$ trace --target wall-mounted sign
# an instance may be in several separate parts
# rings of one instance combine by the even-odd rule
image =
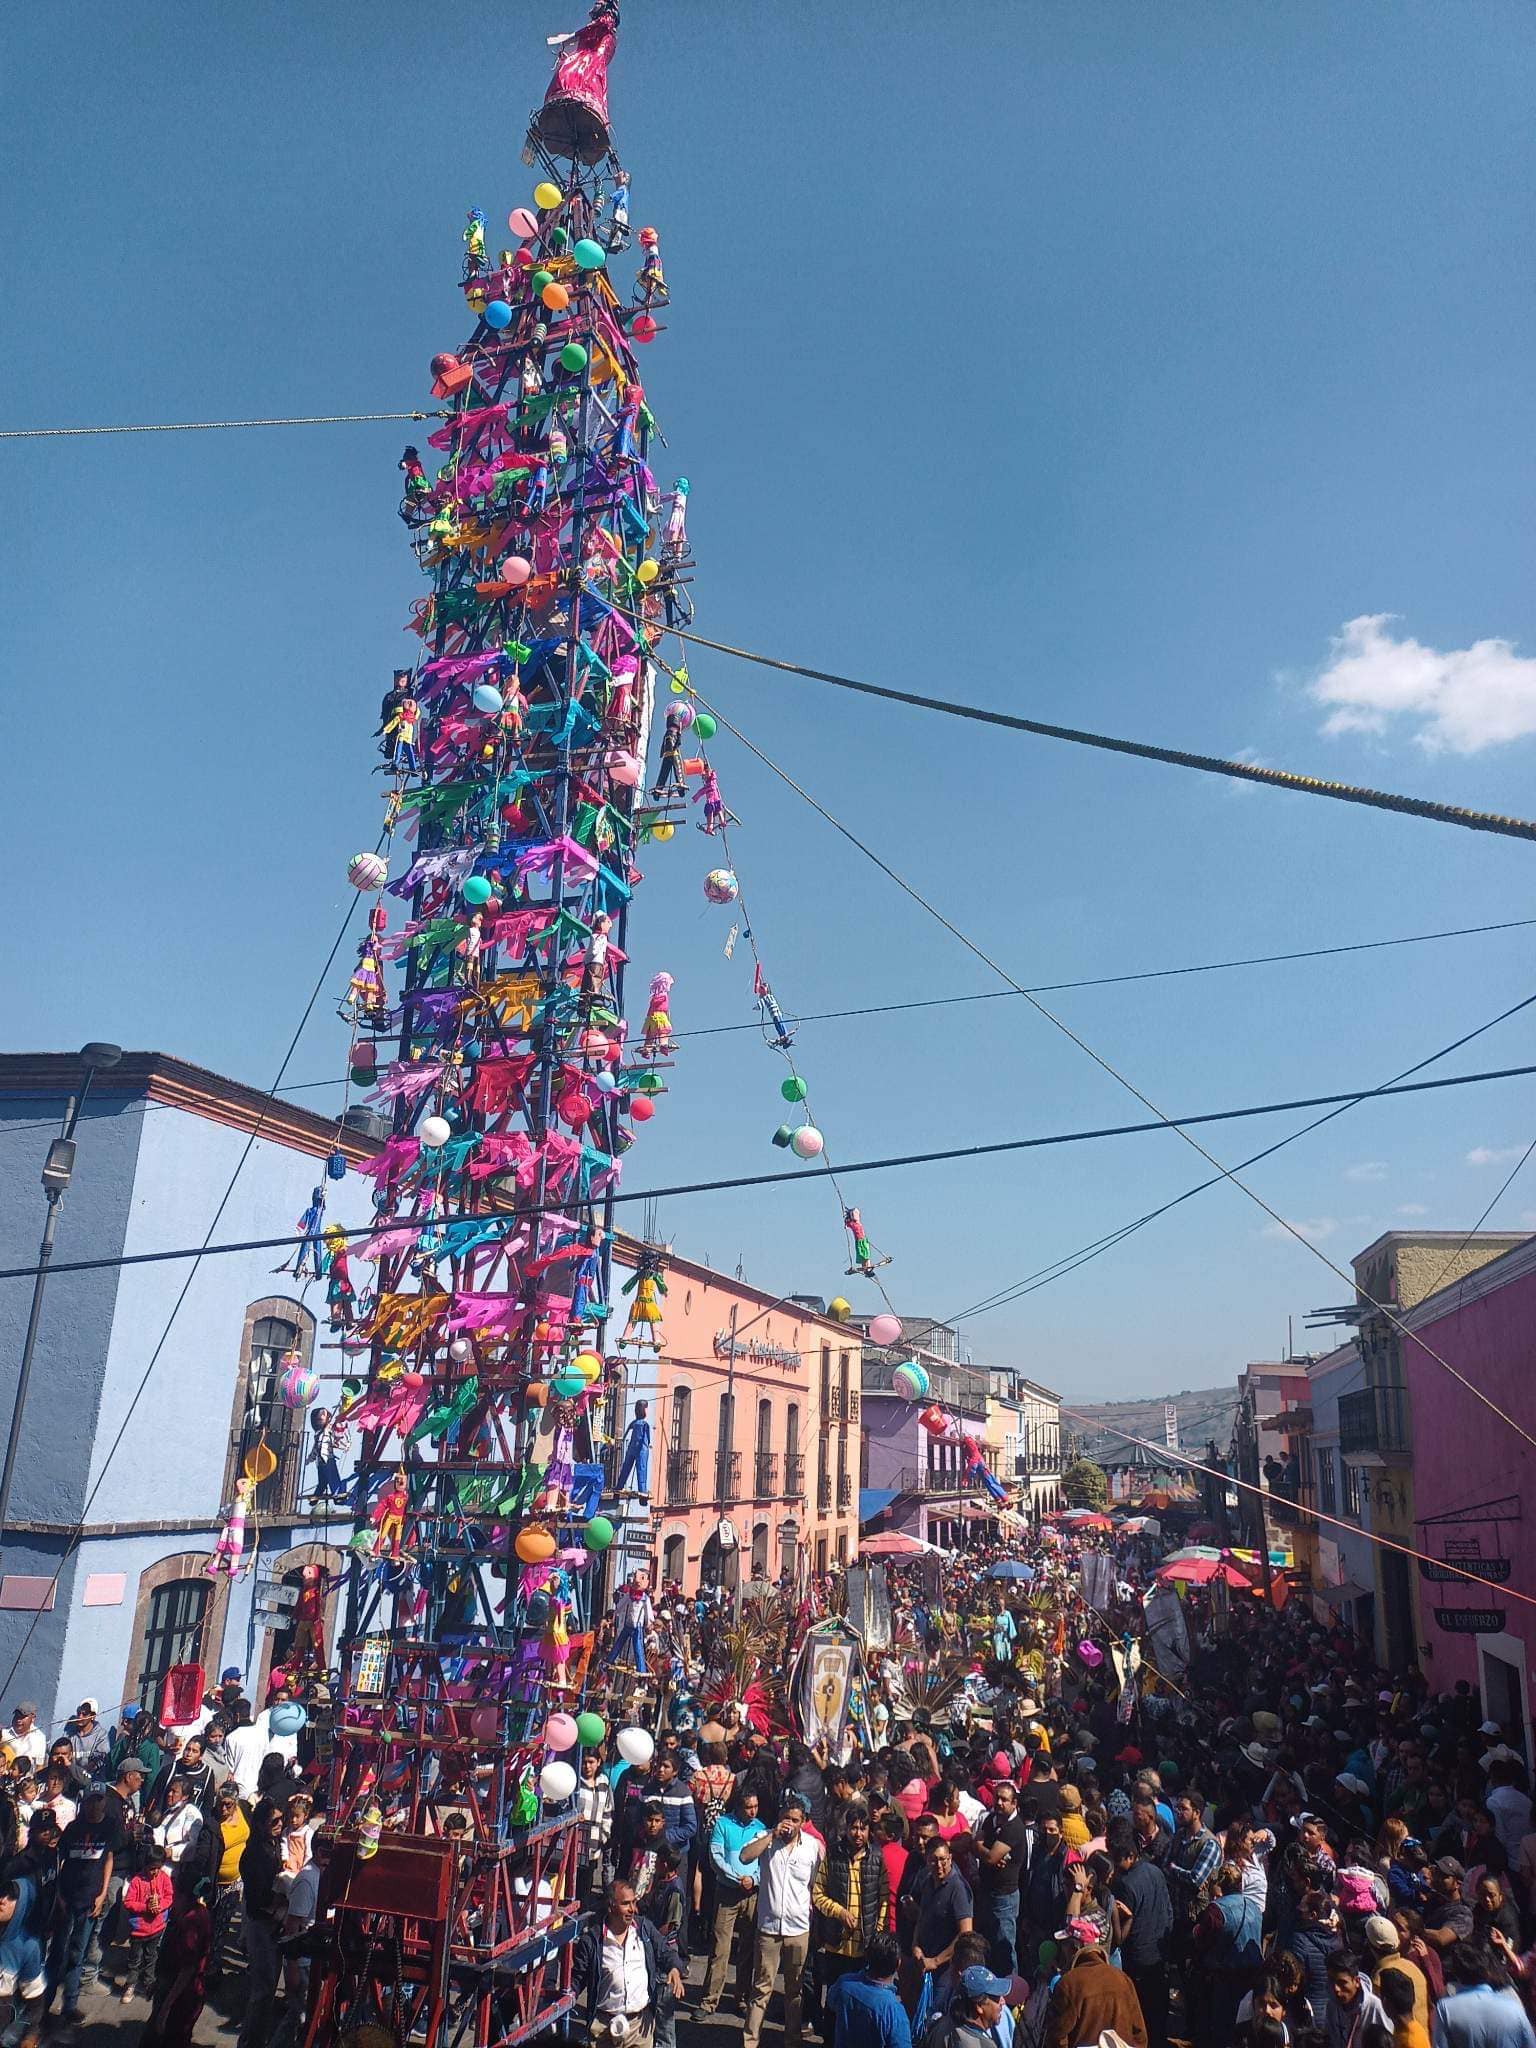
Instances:
[[[1445,1608],[1435,1607],[1434,1612],[1436,1624],[1444,1632],[1454,1634],[1496,1634],[1504,1631],[1507,1617],[1505,1610],[1494,1608],[1485,1609],[1469,1608]]]
[[[777,1365],[789,1369],[797,1368],[801,1362],[801,1353],[797,1350],[779,1345],[760,1338],[748,1337],[735,1339],[734,1354],[738,1360]],[[717,1358],[730,1361],[733,1349],[731,1334],[728,1328],[716,1332],[714,1339],[714,1351]]]
[[[1469,1577],[1491,1584],[1506,1584],[1511,1576],[1512,1561],[1506,1557],[1483,1558],[1466,1557],[1457,1559],[1454,1564],[1428,1559],[1419,1559],[1419,1572],[1426,1581],[1436,1583],[1464,1582]]]

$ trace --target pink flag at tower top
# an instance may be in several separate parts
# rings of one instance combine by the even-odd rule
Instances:
[[[570,156],[590,165],[600,162],[610,147],[606,73],[616,45],[619,11],[615,0],[596,0],[589,20],[581,29],[550,40],[558,51],[556,67],[542,107],[532,126],[532,134],[555,156]]]

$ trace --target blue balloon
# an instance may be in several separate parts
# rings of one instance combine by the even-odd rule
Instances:
[[[501,693],[493,684],[481,683],[475,687],[472,693],[472,702],[475,710],[488,715],[499,713],[504,707],[504,701]]]
[[[486,324],[496,330],[502,330],[509,326],[513,318],[513,309],[510,304],[502,300],[493,300],[486,305],[483,316]]]

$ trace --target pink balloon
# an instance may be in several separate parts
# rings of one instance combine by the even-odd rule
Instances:
[[[898,1342],[902,1334],[902,1326],[898,1318],[890,1314],[882,1314],[874,1317],[868,1327],[871,1341],[880,1346],[891,1346]]]
[[[539,233],[539,223],[536,215],[529,209],[522,207],[512,209],[508,216],[508,226],[513,235],[520,240],[529,240]]]
[[[563,1752],[573,1747],[578,1741],[577,1725],[573,1717],[563,1712],[554,1712],[547,1718],[544,1730],[544,1739],[549,1749],[558,1752]]]
[[[630,753],[621,753],[611,760],[609,767],[610,776],[614,782],[627,787],[633,787],[638,784],[641,774],[641,765],[637,757]]]
[[[525,558],[515,555],[509,555],[500,563],[500,570],[503,580],[515,587],[519,587],[527,582],[532,574],[532,564]]]
[[[499,1732],[499,1717],[497,1708],[493,1706],[479,1706],[472,1709],[469,1718],[469,1728],[473,1737],[483,1741],[493,1739]]]

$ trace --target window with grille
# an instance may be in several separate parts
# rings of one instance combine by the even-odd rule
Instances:
[[[1320,1509],[1328,1513],[1336,1512],[1334,1457],[1331,1448],[1319,1448],[1316,1453],[1316,1468]]]
[[[138,1697],[140,1707],[158,1717],[162,1687],[168,1672],[177,1665],[200,1661],[201,1636],[210,1596],[210,1581],[207,1577],[174,1581],[154,1588],[151,1594],[141,1651]]]
[[[248,1470],[248,1460],[259,1467],[273,1462],[267,1476],[258,1481],[250,1504],[254,1511],[269,1516],[294,1512],[301,1495],[304,1453],[304,1411],[285,1407],[278,1393],[285,1355],[303,1351],[303,1332],[295,1322],[269,1315],[252,1324],[247,1370],[245,1409],[235,1434],[230,1485]]]

